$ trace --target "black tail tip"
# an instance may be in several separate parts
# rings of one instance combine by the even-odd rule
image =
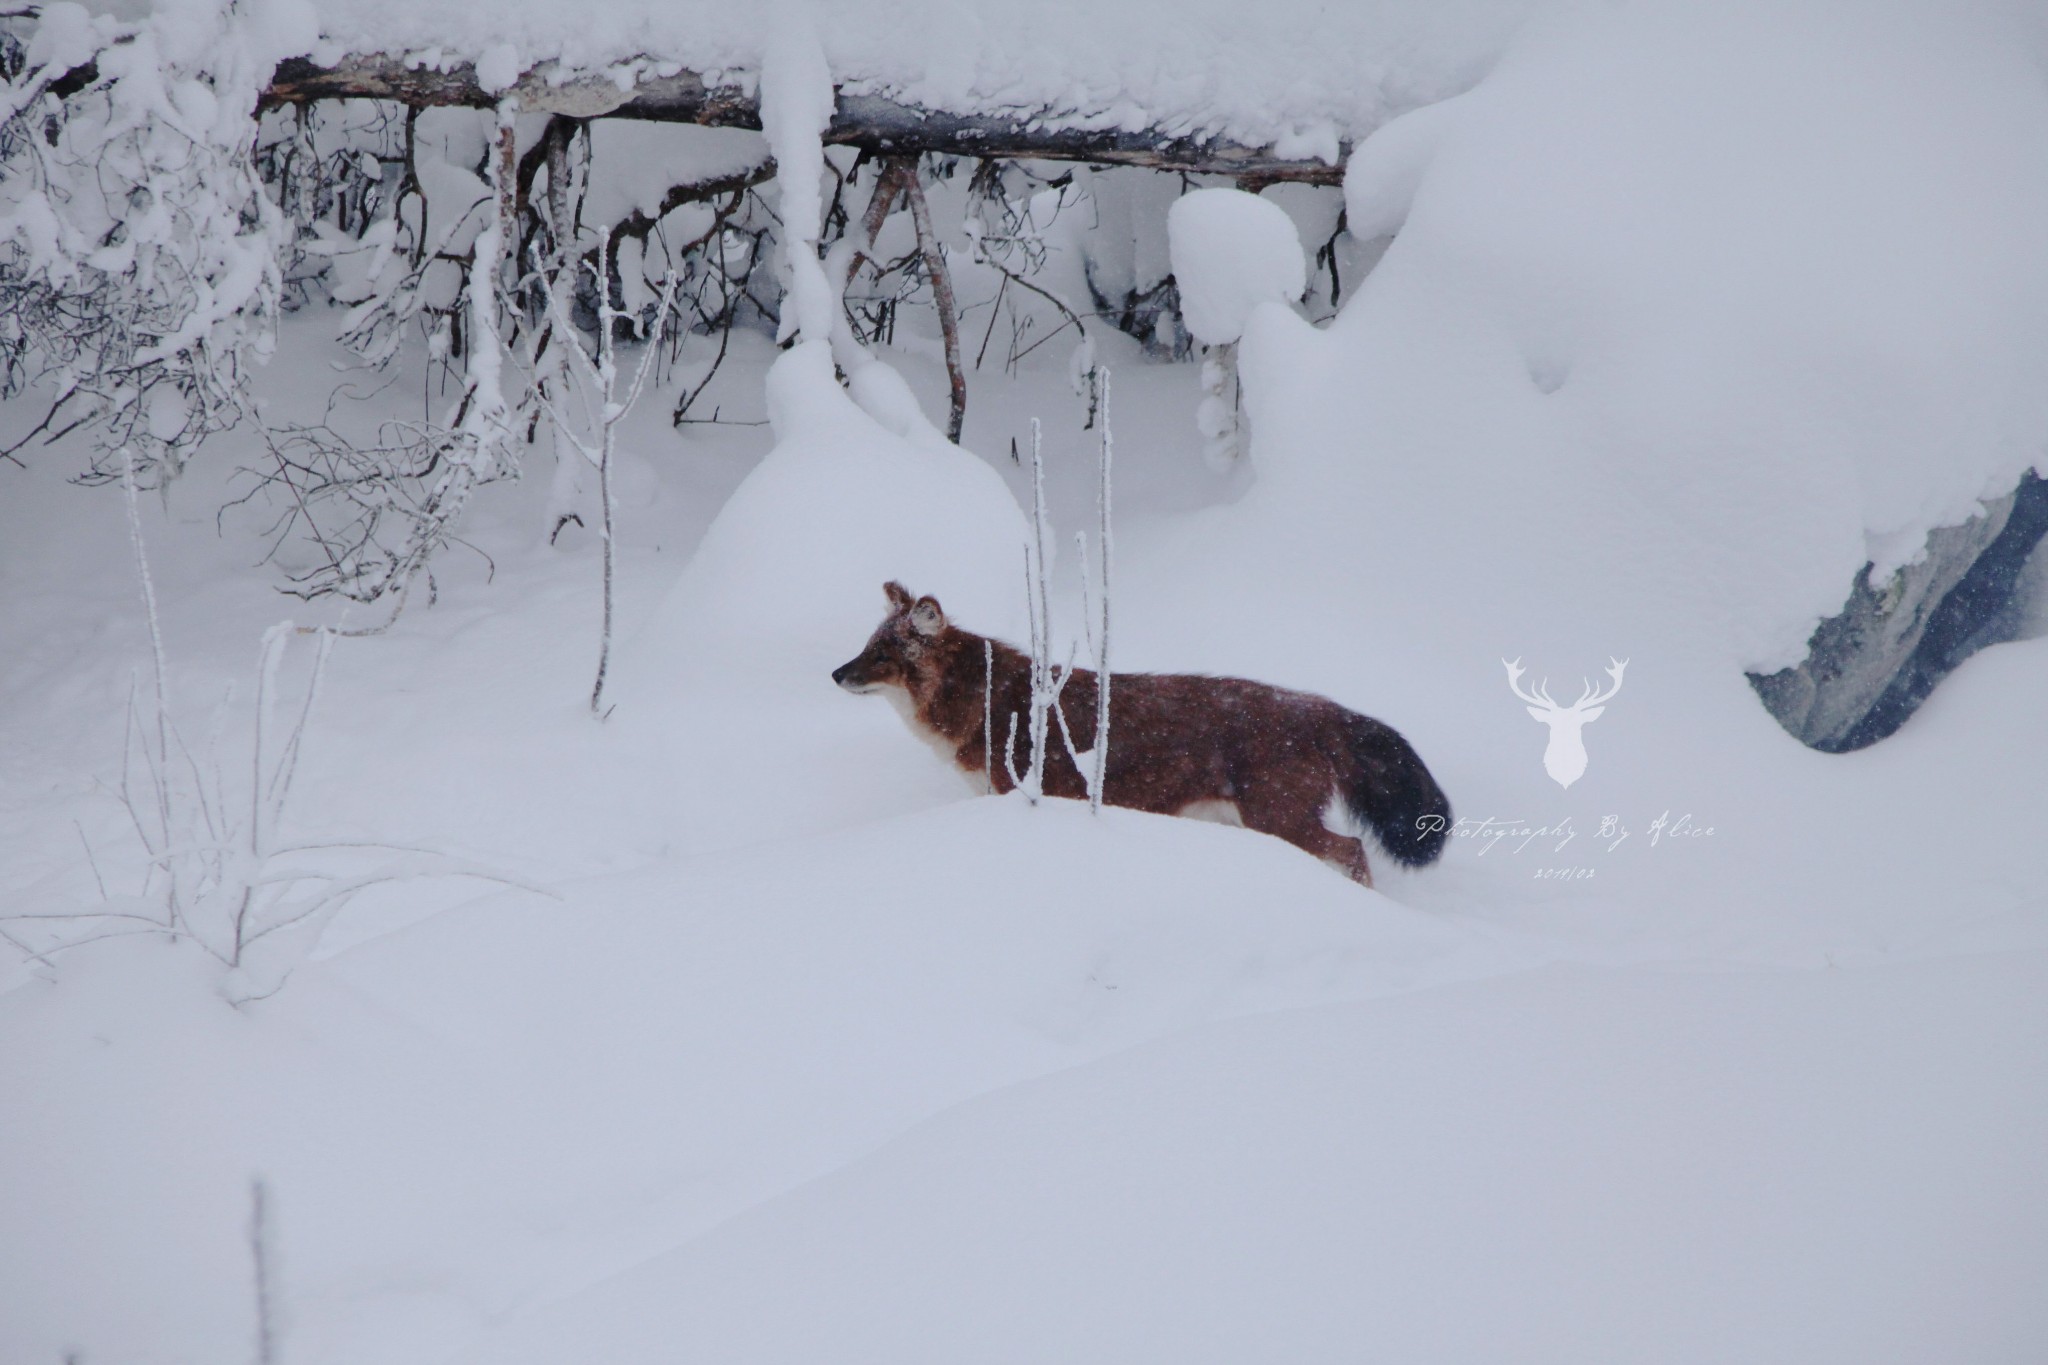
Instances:
[[[1373,833],[1378,843],[1393,860],[1412,869],[1433,864],[1441,855],[1451,827],[1451,808],[1447,798],[1414,748],[1390,726],[1359,715],[1352,722],[1352,756],[1356,767],[1345,798],[1353,816]]]
[[[1438,861],[1448,837],[1450,814],[1448,806],[1444,805],[1415,816],[1408,822],[1390,821],[1391,828],[1376,828],[1379,840],[1388,854],[1403,865],[1413,868],[1424,867]]]

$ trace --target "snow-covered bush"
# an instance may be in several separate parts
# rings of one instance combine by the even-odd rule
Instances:
[[[276,253],[283,226],[249,159],[257,98],[279,56],[311,40],[311,9],[292,0],[188,0],[158,7],[140,22],[122,22],[66,2],[18,12],[6,20],[17,53],[0,88],[0,395],[35,385],[43,417],[6,449],[16,452],[40,435],[88,427],[104,455],[92,472],[115,479],[130,460],[148,482],[174,477],[201,440],[238,420],[249,367],[267,354],[280,287]]]
[[[573,383],[567,356],[607,312],[643,330],[661,280],[674,275],[676,316],[651,375],[682,425],[725,359],[734,327],[785,330],[778,270],[788,235],[761,186],[779,171],[754,133],[519,112],[519,92],[507,89],[495,110],[302,97],[274,79],[280,60],[312,51],[324,21],[305,0],[173,0],[131,20],[61,2],[0,16],[0,394],[28,415],[0,433],[0,453],[19,459],[32,444],[78,431],[93,439],[85,479],[156,487],[177,477],[209,436],[242,425],[240,498],[274,513],[265,523],[286,592],[403,607],[442,550],[456,543],[478,488],[519,474],[529,446],[554,447],[548,533],[597,520],[579,454],[553,417]],[[959,439],[971,371],[990,361],[1012,370],[1042,344],[1059,343],[1092,425],[1098,396],[1094,272],[1074,269],[1081,234],[1155,266],[1175,177],[1140,171],[1084,177],[1001,160],[858,155],[840,147],[816,161],[821,210],[815,249],[843,266],[834,302],[855,345],[895,344],[906,308],[942,344],[953,397],[947,433]],[[269,353],[279,312],[334,306],[328,326],[368,369],[423,378],[423,406],[404,413],[350,399],[377,386],[343,378],[321,416],[256,409],[250,370]],[[1142,332],[1181,349],[1170,281],[1151,279]],[[1074,227],[1107,207],[1110,227]],[[967,314],[986,308],[977,336]]]
[[[1046,276],[1053,248],[1048,233],[1068,210],[1088,203],[1071,170],[1049,179],[1022,165],[985,161],[970,180],[966,230],[972,262],[994,270],[1001,278],[976,363],[979,369],[999,317],[1007,317],[1010,335],[1004,366],[1013,375],[1019,362],[1039,347],[1062,339],[1069,344],[1069,381],[1088,401],[1086,428],[1093,428],[1101,402],[1105,372],[1098,366],[1095,339],[1085,319]],[[1033,297],[1053,306],[1055,321],[1044,323],[1041,309],[1029,305]]]
[[[315,103],[273,118],[258,155],[296,226],[291,277],[302,294],[342,306],[337,334],[366,368],[393,373],[421,364],[452,398],[430,417],[350,423],[346,403],[324,423],[271,430],[269,462],[249,471],[282,513],[275,534],[301,541],[292,591],[373,601],[395,594],[398,607],[440,550],[458,540],[460,522],[479,487],[520,474],[529,446],[551,446],[556,461],[545,516],[551,540],[568,525],[596,523],[576,435],[560,421],[582,381],[570,357],[602,348],[594,338],[609,325],[617,342],[648,334],[664,277],[675,279],[674,304],[687,322],[652,338],[649,356],[675,383],[674,417],[680,423],[722,363],[731,327],[776,324],[775,292],[758,278],[768,267],[773,221],[751,192],[772,171],[754,139],[737,150],[715,132],[663,130],[712,143],[708,154],[664,158],[634,136],[556,116],[521,119],[510,101],[495,111],[411,110],[400,119],[342,115]],[[686,364],[681,353],[693,332],[713,338],[703,365]]]

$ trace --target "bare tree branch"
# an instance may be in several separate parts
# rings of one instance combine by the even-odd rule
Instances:
[[[950,408],[947,434],[950,441],[959,444],[963,425],[966,400],[966,383],[961,361],[958,327],[958,313],[950,275],[938,243],[931,215],[917,171],[916,162],[911,160],[904,178],[903,189],[912,213],[920,250],[931,285],[939,318],[950,385]]]

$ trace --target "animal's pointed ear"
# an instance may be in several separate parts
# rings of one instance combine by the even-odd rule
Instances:
[[[910,611],[910,621],[913,627],[921,636],[934,637],[944,630],[946,622],[942,608],[935,598],[926,597],[917,601]]]
[[[893,611],[902,611],[912,606],[913,598],[899,582],[890,581],[884,584],[884,591]]]

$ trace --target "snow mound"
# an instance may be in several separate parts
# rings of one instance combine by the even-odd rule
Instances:
[[[1708,6],[1675,3],[1563,11],[1535,27],[1479,88],[1449,106],[1407,115],[1364,145],[1346,181],[1353,233],[1404,229],[1392,275],[1421,274],[1525,365],[1526,382],[1583,421],[1577,442],[1603,465],[1597,472],[1687,525],[1693,542],[1772,539],[1786,559],[1737,575],[1757,632],[1743,662],[1766,670],[1796,658],[1814,621],[1839,607],[1863,558],[1883,577],[1921,552],[1928,529],[1965,521],[2039,459],[2048,417],[2048,270],[2029,245],[2048,229],[2048,171],[2031,152],[2048,123],[2038,27],[2001,4],[1883,4],[1852,25],[1826,1]]]
[[[763,123],[779,167],[788,285],[781,330],[796,342],[768,371],[765,396],[778,444],[724,506],[668,601],[642,633],[637,670],[648,702],[637,722],[665,748],[681,845],[694,849],[769,840],[860,821],[962,793],[961,774],[904,735],[873,698],[863,705],[830,682],[831,670],[857,653],[881,615],[882,583],[900,581],[992,626],[1013,620],[1024,523],[1007,489],[989,466],[937,436],[898,374],[843,337],[854,393],[839,386],[831,339],[840,302],[815,249],[824,159],[820,137],[832,111],[832,79],[807,9],[794,3],[775,8],[776,35],[763,76]]]
[[[628,1274],[543,1311],[464,1358],[473,1365],[533,1365],[583,1356],[629,1365],[696,1357],[727,1362],[884,1361],[1350,1362],[1377,1358],[1480,1365],[1650,1359],[1682,1365],[1757,1359],[1933,1361],[2026,1359],[2045,1325],[2032,1277],[2048,1250],[2039,1151],[2048,1121],[2029,1067],[2048,1040],[2048,958],[2038,954],[1855,973],[1638,977],[1579,970],[1222,1024],[961,1105],[861,1161]]]
[[[1800,658],[1816,621],[1838,610],[1867,559],[1881,576],[1919,551],[1929,528],[1965,520],[2040,460],[2048,419],[2048,274],[2048,166],[2033,151],[2048,134],[2048,95],[2032,57],[2039,37],[1996,4],[1887,3],[1848,25],[1837,5],[1808,3],[1574,8],[1536,26],[1471,94],[1393,123],[1359,149],[1346,193],[1353,232],[1400,231],[1384,258],[1324,334],[1276,317],[1250,327],[1240,359],[1262,481],[1238,511],[1274,543],[1243,551],[1268,594],[1305,583],[1402,584],[1409,607],[1346,601],[1345,611],[1461,619],[1472,657],[1515,658],[1538,636],[1604,660],[1585,625],[1664,644],[1711,668],[1770,670]],[[1436,559],[1452,572],[1410,581]]]
[[[886,612],[882,584],[892,579],[939,597],[957,618],[1014,638],[1022,610],[1023,519],[1006,486],[986,463],[909,422],[915,400],[881,373],[866,376],[866,389],[908,436],[885,428],[852,400],[833,378],[829,348],[823,340],[802,342],[778,360],[769,376],[769,406],[779,442],[722,509],[680,581],[621,659],[619,723],[661,747],[679,848],[701,848],[788,837],[964,795],[964,780],[913,738],[881,699],[849,696],[830,681],[831,671],[857,653]]]
[[[1381,262],[1324,330],[1275,307],[1252,312],[1238,352],[1255,478],[1237,503],[1120,537],[1120,656],[1153,667],[1244,675],[1321,692],[1392,725],[1414,742],[1461,815],[1574,832],[1500,855],[1454,840],[1443,867],[1396,892],[1414,905],[1477,905],[1617,950],[1685,919],[1696,942],[1732,956],[1817,957],[1821,936],[1876,945],[2010,907],[2008,894],[1958,885],[1955,867],[2001,867],[2031,887],[2041,865],[1988,810],[2041,813],[2040,652],[2030,644],[1952,676],[1943,690],[1978,701],[1980,729],[1941,698],[1894,740],[1851,761],[1808,753],[1776,727],[1742,676],[1801,656],[1816,619],[1839,608],[1865,561],[1897,562],[1931,526],[1965,516],[2039,458],[2048,422],[2048,258],[2027,244],[2048,238],[2048,92],[2028,56],[2039,44],[1993,5],[1884,4],[1854,19],[1831,4],[1672,5],[1579,8],[1540,27],[1456,107],[1392,125],[1361,148],[1349,190],[1357,227],[1401,226]],[[1546,733],[1511,689],[1503,663],[1515,661],[1564,700],[1624,659],[1628,683],[1583,735],[1591,766],[1567,794],[1545,775]],[[1716,831],[1687,846],[1648,842],[1655,822],[1685,816]],[[1592,837],[1611,817],[1623,839],[1612,857]],[[1894,856],[1899,838],[1931,852],[1929,861]]]
[[[1306,288],[1306,265],[1295,225],[1285,210],[1252,194],[1232,189],[1200,189],[1176,199],[1167,214],[1169,250],[1184,322],[1198,339],[1211,347],[1237,341],[1252,310],[1261,303],[1298,301]]]

